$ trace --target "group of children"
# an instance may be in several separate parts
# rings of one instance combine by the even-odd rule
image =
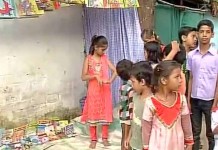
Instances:
[[[217,108],[218,94],[217,82],[218,74],[218,57],[217,50],[210,45],[210,40],[213,36],[214,24],[209,20],[201,20],[196,28],[188,27],[182,27],[179,32],[179,44],[175,41],[168,45],[163,46],[155,33],[152,33],[152,37],[147,38],[147,32],[143,31],[142,36],[145,42],[144,51],[146,61],[142,61],[134,63],[129,60],[124,59],[118,62],[116,67],[112,64],[104,53],[108,46],[107,39],[103,36],[95,36],[92,40],[89,53],[84,62],[82,76],[82,80],[88,81],[88,86],[87,97],[83,111],[82,121],[89,123],[91,142],[89,147],[94,150],[98,139],[96,129],[98,123],[102,124],[102,140],[104,146],[109,146],[108,135],[109,124],[112,123],[112,99],[110,85],[118,74],[123,82],[120,89],[120,106],[119,113],[122,130],[121,150],[185,150],[199,150],[201,145],[200,140],[200,136],[202,124],[202,113],[205,117],[206,127],[206,135],[208,139],[209,150],[215,150],[214,134],[218,134],[218,112]],[[111,77],[107,76],[110,68],[113,73]]]

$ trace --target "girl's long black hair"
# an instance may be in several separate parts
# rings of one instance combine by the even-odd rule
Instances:
[[[106,37],[102,36],[100,36],[94,35],[91,40],[91,45],[89,50],[89,54],[92,55],[93,55],[95,50],[95,46],[101,47],[102,46],[108,45],[108,42]]]

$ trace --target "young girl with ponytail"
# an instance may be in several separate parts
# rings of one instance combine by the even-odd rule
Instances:
[[[94,149],[96,148],[97,139],[97,124],[102,124],[102,140],[104,146],[110,146],[108,139],[108,131],[109,125],[112,121],[112,101],[111,88],[111,84],[117,76],[115,67],[107,57],[105,53],[108,47],[108,43],[107,39],[103,36],[94,36],[92,39],[92,43],[90,47],[89,54],[84,61],[82,73],[82,77],[81,77],[83,81],[88,81],[88,85],[87,96],[83,111],[82,118],[81,118],[83,122],[89,123],[89,126],[91,142],[89,148]],[[110,68],[113,73],[111,77],[109,77],[109,72]]]

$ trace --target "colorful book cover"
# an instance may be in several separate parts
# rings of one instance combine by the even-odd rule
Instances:
[[[50,125],[45,128],[45,132],[48,137],[50,141],[57,140],[60,138],[56,135],[55,129],[53,125]]]
[[[64,134],[68,137],[72,137],[74,134],[74,125],[72,124],[70,124],[65,127],[63,129]]]
[[[3,143],[2,140],[3,142],[3,138],[5,135],[5,129],[4,128],[0,128],[0,148],[3,144]]]
[[[6,130],[4,128],[0,128],[0,139],[3,139],[5,136]]]
[[[41,143],[43,144],[49,141],[49,138],[48,137],[45,133],[38,136],[38,137]]]
[[[36,132],[37,130],[36,131],[37,127],[36,129],[37,125],[28,125],[26,129],[26,135],[27,137],[31,136],[36,135]]]
[[[85,0],[85,3],[87,7],[103,8],[124,8],[135,7],[139,7],[139,5],[138,0]]]
[[[52,117],[54,118],[50,118],[51,122],[51,123],[54,127],[55,132],[56,131],[58,126],[59,126],[59,121],[60,119],[56,117]]]
[[[47,135],[48,136],[52,133],[54,133],[55,132],[54,127],[53,125],[50,125],[45,127],[45,132]]]
[[[35,145],[41,144],[39,137],[36,135],[34,136],[30,136],[29,138],[32,144]]]
[[[9,129],[5,131],[5,135],[7,139],[12,139],[14,131],[13,129]]]
[[[11,144],[12,142],[12,140],[7,139],[9,140],[6,139],[1,141],[2,145],[7,145],[7,146]]]
[[[11,148],[17,150],[23,149],[22,148],[22,144],[19,142],[14,142],[16,143],[12,143]]]
[[[49,125],[42,124],[40,125],[38,125],[37,128],[37,135],[40,135],[45,134],[45,130],[46,126],[47,126]]]
[[[15,128],[13,133],[12,140],[13,144],[15,142],[20,142],[21,140],[22,139],[23,139],[25,135],[26,125],[24,126],[20,126],[22,127]]]
[[[124,0],[108,0],[109,7],[112,8],[124,8]]]
[[[69,0],[69,3],[74,4],[85,4],[85,0]]]
[[[42,144],[49,142],[49,138],[47,137],[42,137],[40,140]]]
[[[37,135],[40,135],[45,134],[45,130],[47,126],[51,125],[51,120],[40,120],[38,121],[37,130]]]
[[[108,6],[107,0],[85,0],[85,3],[87,7],[101,8],[107,8]]]
[[[51,11],[55,10],[54,4],[53,1],[49,0],[47,0],[46,7],[45,11]]]
[[[44,10],[39,10],[38,8],[35,0],[28,0],[30,1],[32,13],[38,15],[43,15],[44,14]]]
[[[49,0],[35,0],[38,8],[40,10],[49,11],[53,11],[55,9],[53,1]]]
[[[60,7],[67,7],[72,6],[70,4],[66,3],[60,3]]]
[[[133,7],[139,7],[139,3],[138,0],[124,0],[124,8]]]
[[[14,0],[0,0],[0,18],[15,18],[17,17],[17,13],[16,6],[14,2]]]
[[[66,127],[69,123],[68,120],[62,120],[60,121],[59,122],[59,127],[62,128]]]
[[[38,124],[51,124],[51,120],[38,120]]]
[[[42,0],[35,0],[37,5],[37,8],[40,10],[45,10],[46,6],[46,3],[43,3]]]
[[[35,0],[29,0],[31,5],[32,5],[31,8],[33,13],[37,15],[43,15],[45,13],[44,10],[39,10],[39,8],[38,8]]]
[[[41,15],[44,14],[44,10],[39,10],[38,8],[35,0],[15,0],[16,5],[18,13],[20,17],[31,16]]]

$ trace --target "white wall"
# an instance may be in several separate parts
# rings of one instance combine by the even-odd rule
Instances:
[[[82,13],[82,8],[78,6],[73,6],[71,7],[61,8],[60,10],[49,12],[38,18],[25,19],[7,20],[0,20],[0,114],[16,121],[20,121],[25,118],[31,118],[35,116],[39,116],[51,111],[52,111],[58,107],[69,107],[71,108],[79,106],[79,99],[84,93],[85,86],[80,79],[80,75],[83,59],[83,36]]]

